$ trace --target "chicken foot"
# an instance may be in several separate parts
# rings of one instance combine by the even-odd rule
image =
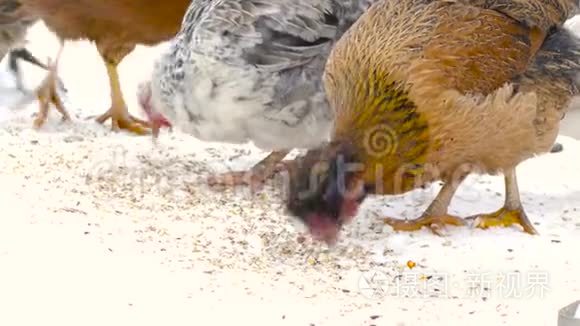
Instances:
[[[279,164],[286,156],[290,151],[274,151],[265,158],[250,169],[246,171],[233,171],[211,176],[207,179],[210,186],[226,186],[233,187],[243,185],[249,185],[252,190],[260,188],[264,183],[267,180],[276,174],[281,168]]]
[[[103,49],[97,46],[99,51],[105,62],[106,67],[109,80],[111,95],[111,107],[107,112],[96,118],[96,121],[101,124],[110,118],[112,122],[112,130],[117,131],[123,129],[139,135],[145,135],[150,133],[149,124],[145,121],[134,117],[130,115],[126,104],[124,100],[120,84],[117,66],[124,56],[132,50],[132,48],[128,48],[116,49],[114,56],[109,49]]]
[[[462,226],[466,224],[462,218],[448,214],[448,208],[455,193],[461,182],[464,178],[463,177],[457,182],[446,182],[430,205],[420,217],[412,220],[402,220],[388,217],[383,219],[384,223],[389,225],[396,231],[415,231],[419,230],[423,227],[427,227],[436,235],[442,236],[441,230],[445,225]]]
[[[46,121],[48,116],[48,112],[51,102],[62,116],[62,122],[71,121],[71,118],[58,94],[56,85],[58,80],[57,71],[58,63],[65,43],[61,40],[60,44],[60,48],[54,63],[48,62],[47,68],[48,72],[47,76],[40,86],[36,89],[36,95],[39,102],[39,111],[33,123],[35,129],[37,129],[42,127]]]
[[[506,195],[504,207],[495,212],[491,213],[472,216],[467,218],[475,220],[475,227],[483,229],[487,229],[490,227],[508,227],[515,224],[522,226],[524,232],[531,234],[538,234],[522,207],[516,176],[515,169],[511,169],[505,173],[505,183]]]

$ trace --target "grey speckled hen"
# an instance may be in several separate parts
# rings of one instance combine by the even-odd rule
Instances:
[[[293,148],[307,148],[315,146],[328,139],[333,118],[323,90],[322,77],[327,58],[333,45],[358,17],[369,7],[373,0],[193,0],[184,17],[181,30],[172,41],[170,48],[156,62],[151,81],[140,84],[138,94],[139,100],[155,129],[168,122],[202,140],[235,143],[253,142],[259,148],[273,152],[248,173],[234,172],[212,178],[212,182],[236,185],[251,182],[261,183],[275,172],[275,167]]]
[[[24,46],[27,31],[38,19],[21,10],[21,6],[19,2],[10,0],[2,0],[0,3],[0,61],[9,53],[10,58],[9,68],[13,71],[16,76],[16,81],[18,89],[23,91],[22,80],[18,66],[15,59],[22,59],[40,67],[47,69],[48,67],[35,58]]]

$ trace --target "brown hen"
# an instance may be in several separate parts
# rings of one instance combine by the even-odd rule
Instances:
[[[371,7],[336,45],[326,66],[325,85],[329,101],[337,114],[332,140],[328,145],[310,152],[290,166],[290,189],[287,208],[308,226],[315,237],[330,243],[335,241],[341,226],[350,221],[367,194],[387,195],[404,193],[441,179],[445,184],[422,216],[409,222],[386,217],[385,221],[397,230],[415,231],[426,225],[436,232],[444,224],[463,225],[464,220],[448,213],[448,208],[459,185],[470,174],[504,174],[506,191],[504,207],[496,212],[474,216],[478,227],[521,225],[526,233],[535,234],[536,230],[526,215],[520,200],[515,169],[519,162],[549,151],[557,135],[560,121],[572,97],[579,94],[575,79],[580,69],[580,44],[578,39],[562,27],[565,20],[577,12],[577,2],[572,0],[405,0],[397,1],[383,0]]]
[[[62,40],[69,40],[86,39],[95,42],[98,51],[105,63],[109,79],[111,94],[111,108],[97,119],[100,124],[111,117],[113,130],[125,129],[138,134],[149,134],[149,124],[130,115],[122,95],[117,68],[122,59],[134,49],[137,44],[154,45],[171,38],[178,32],[186,9],[190,2],[189,0],[171,0],[165,1],[143,0],[19,0],[22,5],[23,9],[34,14],[43,20],[50,30],[56,34]],[[52,83],[47,83],[46,87],[54,87]]]

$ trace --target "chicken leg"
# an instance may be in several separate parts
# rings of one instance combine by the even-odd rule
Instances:
[[[503,227],[508,227],[515,224],[522,226],[524,232],[531,234],[539,234],[537,232],[528,218],[522,206],[516,177],[515,168],[508,170],[505,174],[505,183],[506,195],[504,207],[495,212],[487,214],[482,214],[474,216],[468,217],[468,219],[474,219],[476,227],[483,229],[496,226]]]
[[[60,44],[60,48],[54,63],[49,62],[47,66],[48,73],[47,76],[40,86],[36,89],[36,95],[39,101],[39,111],[33,123],[35,129],[37,129],[42,127],[46,121],[48,116],[48,112],[51,102],[62,116],[62,121],[70,121],[71,119],[63,103],[58,94],[56,86],[58,79],[57,73],[58,63],[65,43],[61,40]]]
[[[139,135],[145,135],[150,133],[149,124],[142,120],[134,117],[130,115],[122,94],[117,67],[120,62],[134,47],[125,47],[116,49],[113,51],[107,48],[103,48],[96,45],[105,63],[109,80],[111,96],[111,107],[107,112],[96,118],[96,121],[102,124],[111,117],[113,131],[119,131],[119,129],[124,129]]]
[[[238,171],[228,172],[208,177],[208,184],[211,186],[228,186],[232,187],[242,185],[249,185],[253,189],[258,189],[265,181],[273,176],[278,170],[279,166],[278,164],[285,158],[289,151],[274,151],[261,161],[255,165],[248,171]]]
[[[445,225],[461,226],[465,225],[465,221],[458,217],[448,214],[448,208],[455,193],[464,178],[463,177],[456,182],[446,182],[430,205],[420,217],[412,220],[401,220],[388,217],[383,219],[384,223],[389,224],[395,231],[415,231],[419,230],[424,226],[429,228],[435,234],[440,236],[443,234],[439,231]]]

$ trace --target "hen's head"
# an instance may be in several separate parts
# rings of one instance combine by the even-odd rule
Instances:
[[[143,82],[138,85],[137,95],[140,106],[147,116],[153,132],[153,136],[156,138],[158,136],[160,128],[164,127],[172,129],[172,124],[160,113],[156,109],[152,100],[151,82]]]
[[[335,144],[323,149],[310,151],[303,157],[296,160],[294,165],[290,167],[290,186],[286,205],[289,212],[303,222],[307,227],[315,240],[323,241],[330,245],[335,243],[342,226],[351,221],[356,214],[360,205],[365,198],[367,193],[361,175],[362,170],[354,152],[347,144]]]

